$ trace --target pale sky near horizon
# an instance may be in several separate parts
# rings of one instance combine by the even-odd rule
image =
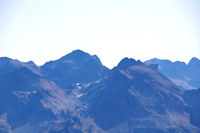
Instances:
[[[80,49],[91,54],[96,54],[101,60],[103,64],[110,68],[116,65],[123,57],[131,57],[135,59],[145,60],[153,58],[169,59],[173,61],[178,60],[188,62],[192,57],[196,57],[200,58],[200,0],[97,0],[13,0],[0,0],[0,57],[5,56],[24,61],[33,60],[37,65],[41,65],[47,61],[57,59],[76,49]]]

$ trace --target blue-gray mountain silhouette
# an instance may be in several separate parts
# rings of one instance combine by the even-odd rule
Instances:
[[[199,90],[185,90],[171,82],[165,75],[173,79],[178,79],[186,82],[192,86],[198,86],[199,80],[199,60],[195,57],[187,64],[180,62],[161,61],[157,63],[153,61],[146,62],[148,65],[130,58],[124,58],[117,66],[110,70],[104,66],[96,55],[93,56],[80,50],[76,50],[55,61],[46,62],[42,67],[37,66],[32,62],[22,62],[5,57],[0,58],[0,133],[39,133],[43,132],[52,133],[140,133],[199,133],[200,129]],[[164,72],[168,73],[163,75]]]
[[[91,55],[80,50],[76,50],[68,54],[57,60],[48,62],[41,66],[41,70],[44,77],[53,81],[58,85],[65,88],[66,87],[69,85],[76,83],[85,83],[92,82],[101,78],[108,74],[109,70],[109,69],[102,65],[101,61],[99,59],[96,55],[91,56]]]

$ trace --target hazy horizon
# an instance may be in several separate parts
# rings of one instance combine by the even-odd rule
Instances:
[[[105,66],[111,68],[117,64],[123,57],[130,57],[139,60],[144,61],[152,58],[167,59],[174,61],[183,61],[186,63],[193,57],[200,58],[200,25],[200,1],[196,0],[186,1],[188,0],[177,0],[161,1],[157,0],[147,1],[149,0],[133,1],[128,0],[122,1],[115,1],[111,0],[95,1],[88,0],[83,2],[79,0],[71,1],[66,1],[62,0],[56,1],[38,0],[32,1],[18,0],[20,1],[10,0],[5,1],[0,1],[0,15],[1,19],[0,24],[0,57],[5,56],[23,61],[33,60],[37,65],[41,65],[48,61],[57,59],[67,54],[76,49],[80,49],[92,55],[96,54]]]

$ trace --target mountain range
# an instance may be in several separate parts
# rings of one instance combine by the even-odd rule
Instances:
[[[168,60],[164,60],[154,59],[143,62],[129,58],[123,58],[115,68],[109,69],[101,63],[100,59],[95,55],[91,55],[80,50],[75,50],[57,60],[48,62],[41,66],[37,66],[34,62],[22,62],[5,57],[0,58],[0,132],[5,133],[95,133],[165,133],[200,133],[200,105],[198,101],[200,100],[199,77],[200,76],[199,69],[200,60],[196,58],[192,58],[188,64],[181,62],[172,62]]]
[[[177,84],[187,89],[191,89],[198,88],[200,87],[200,77],[199,79],[200,73],[200,61],[198,58],[194,57],[189,61],[189,63],[188,64],[179,61],[173,62],[169,60],[165,60],[157,59],[158,58],[151,59],[147,61],[145,61],[145,64],[157,64],[158,66],[158,71],[162,73],[173,81]]]

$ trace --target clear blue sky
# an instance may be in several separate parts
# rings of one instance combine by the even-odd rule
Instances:
[[[144,61],[145,60],[155,57],[163,59],[179,60],[188,62],[190,58],[195,56],[200,58],[200,0],[97,0],[13,0],[0,0],[0,56],[6,56],[24,61],[33,60],[36,64],[40,65],[47,61],[56,59],[76,49],[80,49],[90,53],[91,54],[97,54],[104,64],[109,67],[113,67],[115,65],[124,57],[130,57]]]

